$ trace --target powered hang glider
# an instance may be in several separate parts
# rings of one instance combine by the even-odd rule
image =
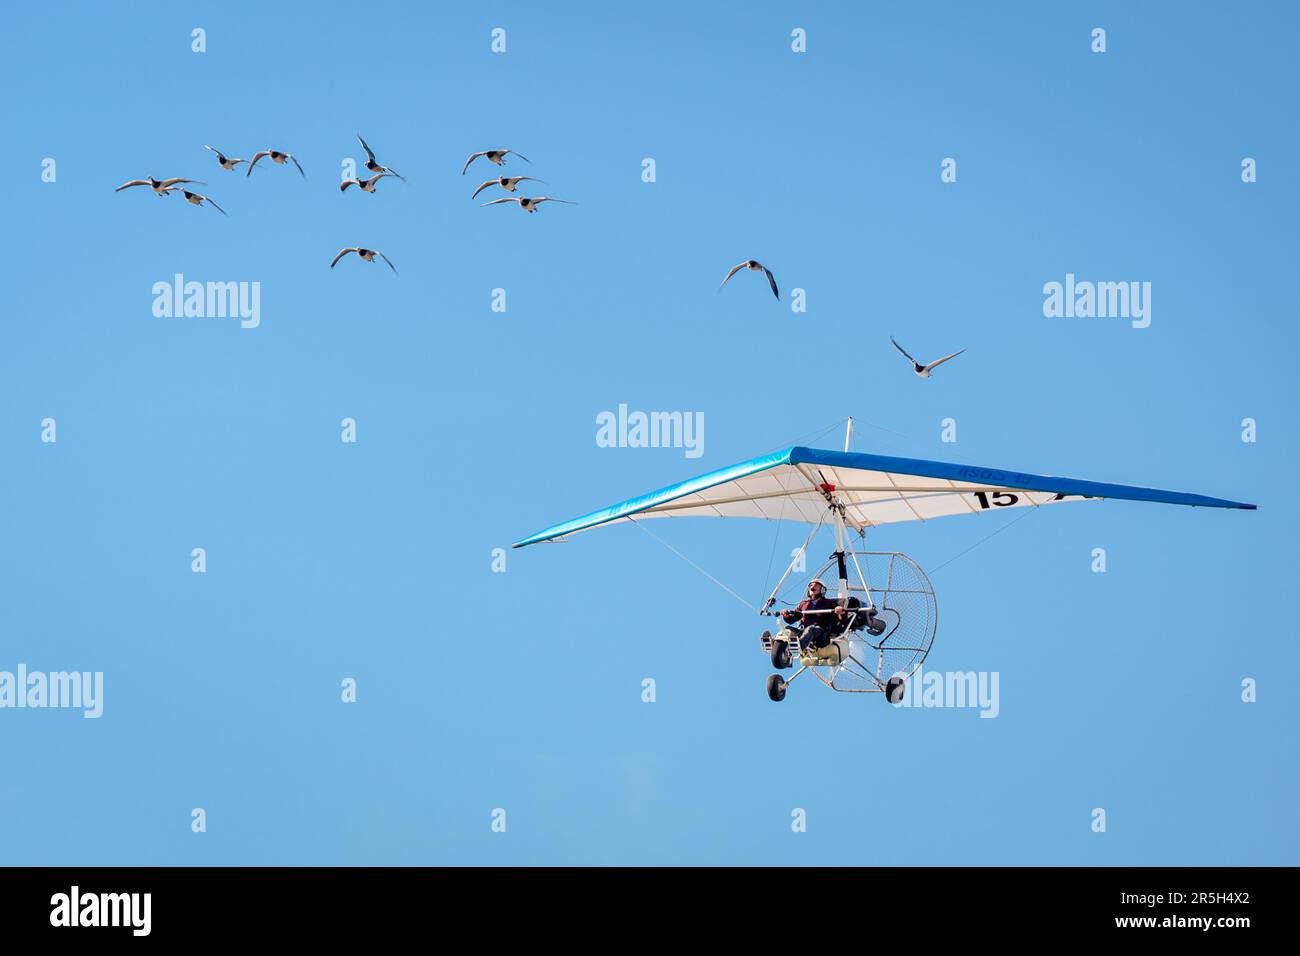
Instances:
[[[512,545],[516,548],[561,539],[603,525],[646,518],[689,517],[741,517],[799,521],[814,527],[758,613],[782,618],[784,625],[775,636],[764,630],[760,644],[778,670],[801,666],[788,680],[775,673],[767,679],[770,699],[783,700],[787,685],[808,670],[833,690],[860,693],[883,692],[891,702],[901,698],[904,683],[920,666],[931,648],[937,625],[937,607],[932,586],[922,569],[904,553],[867,551],[854,546],[851,533],[864,540],[867,529],[886,524],[1092,499],[1118,499],[1215,508],[1256,509],[1255,505],[1196,494],[1033,474],[1005,469],[793,446],[645,494],[539,531]],[[822,525],[833,528],[836,549],[812,581],[833,572],[839,584],[832,607],[798,613],[788,607],[809,594],[807,587],[783,590]],[[825,621],[818,634],[808,629]]]

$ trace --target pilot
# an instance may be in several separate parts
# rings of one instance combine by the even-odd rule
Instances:
[[[831,635],[844,629],[846,611],[834,600],[827,597],[822,582],[815,579],[807,585],[806,598],[793,609],[780,611],[783,621],[788,624],[801,623],[803,628],[799,636],[800,650],[806,650],[810,647],[823,647],[829,644]],[[834,620],[830,613],[807,613],[814,611],[828,612],[834,610]]]

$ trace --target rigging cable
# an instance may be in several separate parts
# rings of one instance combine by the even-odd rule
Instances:
[[[710,580],[739,601],[748,609],[752,610],[752,604],[736,592],[654,533],[640,524],[641,523],[630,516],[626,519],[638,527]]]
[[[929,571],[930,576],[936,574],[940,570],[981,545],[1014,525],[1029,515],[1037,512],[1039,507],[1027,508],[1013,520],[999,528],[956,555]]]
[[[771,552],[769,558],[769,564],[763,580],[762,587],[766,588],[768,582],[770,581],[772,568],[774,564],[775,552],[780,538],[781,524],[784,518],[784,513],[788,500],[788,496],[784,495],[781,498],[781,509],[776,522],[776,528],[773,537]],[[783,484],[781,490],[785,490]]]

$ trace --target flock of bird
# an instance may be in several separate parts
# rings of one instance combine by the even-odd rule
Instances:
[[[180,177],[160,180],[151,177],[131,180],[116,188],[117,192],[136,186],[149,186],[157,196],[164,196],[179,190],[188,203],[198,206],[207,203],[226,216],[225,210],[209,197],[185,188],[189,184],[207,185],[203,182]],[[338,188],[344,193],[353,185],[363,192],[373,194],[380,179],[391,177],[406,181],[405,177],[392,168],[379,163],[374,152],[360,135],[356,137],[366,153],[365,168],[370,175],[366,178],[344,178]],[[215,147],[205,144],[204,148],[215,154],[218,164],[223,170],[235,171],[240,163],[247,163],[246,178],[261,159],[266,158],[279,165],[292,162],[305,180],[306,174],[296,157],[287,151],[272,149],[260,150],[249,160],[229,157]],[[515,202],[523,210],[531,214],[544,202],[576,204],[571,201],[547,196],[510,196],[484,202],[481,207]],[[719,292],[735,274],[743,269],[764,275],[775,298],[780,299],[778,284],[771,270],[755,259],[748,259],[732,267],[719,287]],[[510,193],[518,192],[520,182],[545,182],[535,177],[502,175],[482,182],[469,197],[473,199],[494,185]],[[462,168],[462,177],[477,159],[483,158],[499,167],[504,166],[507,156],[514,155],[531,164],[527,157],[513,149],[491,149],[472,153]],[[914,358],[891,336],[892,345],[909,361],[917,377],[928,378],[936,368],[967,350],[963,349],[929,363],[921,363]],[[372,264],[379,257],[396,273],[396,268],[384,253],[364,247],[354,246],[341,249],[329,264],[331,269],[347,255],[354,253],[362,260]]]
[[[178,184],[198,184],[207,185],[202,181],[197,181],[184,178],[172,178],[164,180],[157,180],[151,176],[146,179],[131,180],[116,188],[117,192],[136,186],[149,186],[160,197],[176,191],[182,192],[186,200],[192,204],[199,205],[207,202],[223,214],[227,215],[222,208],[208,197],[186,189]]]
[[[778,285],[771,270],[755,259],[748,259],[732,267],[719,287],[719,292],[735,274],[743,269],[764,274],[775,298],[780,299]],[[918,377],[928,378],[937,367],[963,353],[966,348],[929,363],[920,363],[902,348],[891,335],[891,341],[896,349],[907,359]]]
[[[205,181],[176,177],[161,180],[151,177],[131,180],[117,187],[116,192],[138,186],[149,186],[157,196],[166,196],[173,192],[180,192],[188,203],[198,206],[208,204],[224,215],[229,214],[209,196],[187,189],[187,185],[208,185]],[[306,180],[306,173],[296,157],[288,151],[269,148],[255,153],[251,160],[230,156],[207,143],[203,147],[214,154],[220,169],[234,172],[241,163],[247,163],[246,177],[250,175],[260,160],[266,158],[278,165],[292,164]],[[405,182],[406,178],[392,168],[379,163],[375,153],[359,134],[357,138],[366,153],[365,168],[370,175],[365,178],[344,178],[338,187],[343,192],[356,185],[360,191],[373,194],[380,179],[393,177]],[[379,257],[396,273],[396,268],[382,251],[355,246],[342,248],[329,264],[332,269],[347,254],[356,253],[361,260],[372,263]],[[526,181],[542,182],[533,176],[502,176],[482,183],[470,197],[475,198],[484,190],[495,185],[509,192],[516,192],[520,183]],[[528,161],[522,154],[510,149],[493,149],[471,153],[462,170],[463,176],[475,160],[482,157],[498,166],[504,165],[506,157],[512,154]],[[515,202],[526,212],[533,213],[542,202],[574,203],[570,201],[547,196],[529,197],[518,196],[498,199],[480,205]]]
[[[576,204],[571,201],[545,196],[536,197],[506,197],[479,204],[485,206],[515,202],[520,208],[529,213],[534,213],[542,202],[558,202],[568,204]],[[506,149],[502,150],[487,150],[474,153],[469,156],[462,170],[464,176],[470,166],[477,158],[484,158],[498,166],[503,166],[508,155],[513,154],[531,164],[531,161],[516,150]],[[510,192],[516,192],[519,182],[526,181],[545,182],[534,177],[524,176],[512,177],[504,175],[484,182],[472,193],[471,200],[486,188],[496,185]]]
[[[378,163],[375,154],[361,136],[357,135],[358,140],[368,155],[364,166],[372,175],[364,180],[352,178],[344,179],[340,184],[340,191],[346,191],[350,186],[355,185],[365,192],[374,193],[376,185],[379,179],[390,176],[395,177],[404,182],[405,178],[395,170]]]

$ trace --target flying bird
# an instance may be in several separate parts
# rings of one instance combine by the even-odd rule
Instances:
[[[245,176],[250,175],[254,167],[261,158],[268,157],[274,162],[281,165],[285,164],[287,160],[291,160],[305,180],[305,173],[297,160],[292,154],[285,152],[272,149],[257,152],[249,163],[249,168]]]
[[[538,205],[543,202],[550,201],[554,201],[569,204],[576,204],[575,202],[543,196],[534,198],[522,197],[508,197],[495,200],[479,205],[484,206],[505,203],[517,203],[522,209],[531,214],[535,212]]]
[[[891,341],[896,349],[911,362],[914,371],[917,376],[927,378],[931,376],[932,371],[940,365],[961,354],[966,350],[965,348],[928,364],[924,365],[918,362],[897,343],[891,335]]]
[[[519,182],[529,180],[540,182],[544,182],[533,177],[525,176],[512,177],[502,176],[498,178],[489,180],[481,184],[472,195],[471,199],[475,198],[482,191],[492,185],[498,185],[508,191],[514,192]]]
[[[215,153],[218,163],[223,169],[230,170],[234,170],[239,164],[247,161],[240,158],[233,159],[229,158],[219,150],[209,145],[205,144],[204,148]]]
[[[378,180],[387,176],[396,176],[396,174],[389,171],[376,174],[367,180],[353,179],[345,179],[340,184],[340,190],[345,191],[349,186],[356,185],[363,191],[369,193],[374,193]]]
[[[471,163],[476,159],[480,157],[485,157],[491,162],[499,166],[503,165],[507,155],[512,153],[527,162],[532,162],[524,156],[516,151],[508,149],[490,150],[472,153],[468,158],[462,171],[463,176]]]
[[[395,273],[397,271],[391,262],[382,252],[359,247],[346,247],[339,252],[334,258],[330,265],[331,269],[335,266],[339,260],[349,253],[355,253],[363,260],[373,263],[377,255],[385,261]]]
[[[719,286],[719,290],[724,286],[731,277],[744,267],[752,271],[765,273],[774,297],[780,298],[777,284],[771,271],[756,260],[749,259],[733,267],[724,279],[723,283]]]
[[[181,191],[186,201],[193,205],[200,206],[206,202],[216,209],[224,215],[228,215],[225,210],[209,197],[196,193],[180,187],[171,187],[166,192]]]
[[[195,183],[207,185],[203,182],[191,180],[184,178],[172,178],[164,180],[158,180],[152,177],[145,179],[138,179],[127,182],[116,188],[115,191],[121,191],[130,187],[146,185],[151,187],[157,195],[164,196],[173,185],[184,183]]]
[[[365,164],[365,168],[372,173],[388,173],[400,179],[405,182],[405,177],[388,167],[378,164],[374,153],[362,137],[358,133],[357,137],[367,154],[367,160]]]

